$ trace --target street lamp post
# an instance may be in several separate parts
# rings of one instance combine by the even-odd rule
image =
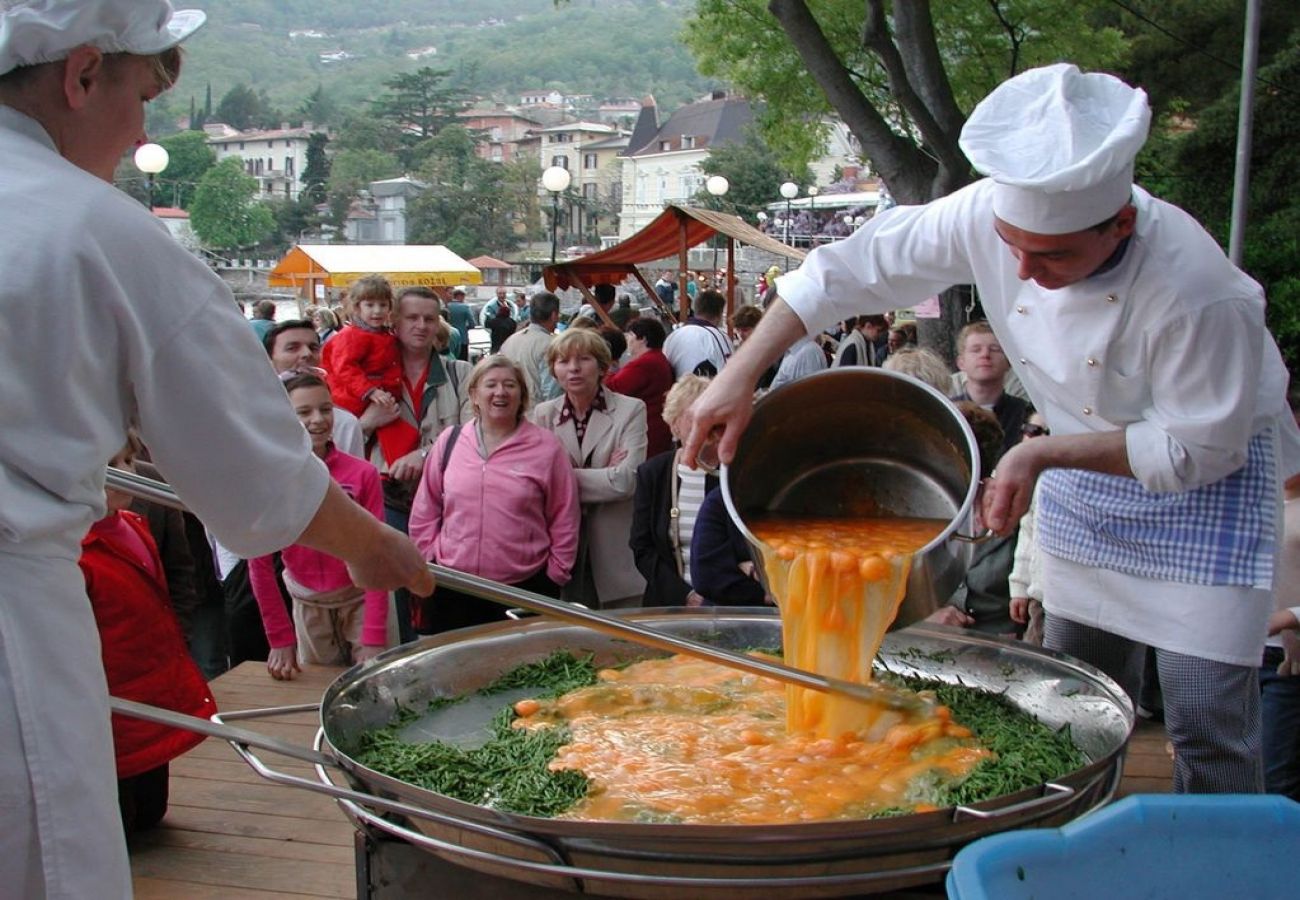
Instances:
[[[811,224],[810,227],[810,246],[816,246],[816,237],[818,233],[817,222],[815,212],[815,202],[819,192],[819,188],[814,185],[808,188],[809,204]]]
[[[559,166],[551,166],[542,173],[542,183],[544,188],[552,194],[551,249],[551,264],[555,265],[557,253],[559,195],[568,188],[572,177],[566,168]]]
[[[793,219],[791,202],[799,194],[799,186],[790,180],[781,185],[779,191],[781,195],[786,201],[786,211],[784,232],[785,238],[785,243],[789,244],[792,231]]]
[[[155,180],[155,176],[165,170],[169,163],[169,154],[165,147],[155,143],[146,143],[138,147],[134,154],[134,162],[137,168],[148,176],[147,183],[148,199],[147,206],[152,209],[152,192]]]
[[[720,198],[726,195],[729,189],[729,180],[723,175],[713,175],[707,179],[705,186],[708,193],[715,198]],[[718,260],[718,237],[715,231],[713,238],[713,275],[716,280]]]

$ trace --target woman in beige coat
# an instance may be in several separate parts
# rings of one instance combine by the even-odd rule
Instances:
[[[547,362],[564,395],[536,406],[531,415],[533,422],[557,435],[575,468],[583,510],[581,542],[572,580],[565,586],[564,599],[606,609],[640,605],[644,585],[628,543],[632,520],[637,467],[646,459],[647,423],[644,402],[605,389],[602,381],[612,362],[608,345],[596,331],[571,329],[558,336],[548,348]]]

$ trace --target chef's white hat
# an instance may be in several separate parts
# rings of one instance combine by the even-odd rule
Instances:
[[[199,10],[174,11],[170,0],[0,0],[0,75],[19,67],[62,60],[79,46],[91,45],[107,53],[123,52],[139,55],[152,55],[174,47],[187,38],[205,22],[206,14]]]
[[[1101,223],[1121,209],[1130,200],[1134,161],[1149,132],[1150,112],[1145,92],[1104,73],[1082,73],[1073,64],[1060,64],[1029,70],[1003,83],[978,104],[963,128],[959,144],[977,171],[994,179],[994,215],[1015,227],[1039,234],[1061,234],[1079,231]]]

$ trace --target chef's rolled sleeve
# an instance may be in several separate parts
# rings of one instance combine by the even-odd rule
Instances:
[[[1128,426],[1125,434],[1129,463],[1135,477],[1149,490],[1160,492],[1184,491],[1215,482],[1245,465],[1250,438],[1270,423],[1256,415],[1256,398],[1264,352],[1264,331],[1258,302],[1243,298],[1213,302],[1195,311],[1166,321],[1159,329],[1151,329],[1148,350],[1152,405],[1143,419]]]
[[[965,189],[924,206],[900,206],[878,214],[846,240],[815,248],[797,270],[777,279],[777,292],[798,316],[810,334],[817,333],[846,318],[912,306],[955,285],[972,281],[974,277],[962,236],[962,223],[973,214],[973,194]]]
[[[309,436],[293,415],[286,394],[255,337],[221,285],[214,285],[209,304],[178,322],[172,332],[147,345],[152,352],[140,361],[135,387],[141,430],[154,462],[186,503],[226,547],[243,557],[255,557],[295,543],[319,509],[330,480],[324,464],[311,453]]]

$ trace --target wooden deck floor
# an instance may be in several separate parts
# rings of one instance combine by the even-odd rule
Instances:
[[[332,799],[319,794],[272,784],[257,776],[224,742],[210,739],[172,763],[169,812],[160,827],[132,841],[131,858],[136,896],[141,900],[269,900],[273,898],[348,898],[357,896],[352,827]],[[212,682],[219,708],[227,711],[318,702],[339,670],[311,666],[294,682],[272,682],[261,663],[246,663]],[[1168,792],[1173,765],[1164,750],[1165,736],[1160,725],[1141,723],[1129,750],[1121,793]],[[250,723],[254,730],[309,746],[316,729],[312,713]],[[268,755],[264,758],[287,772],[315,777],[309,765]]]

